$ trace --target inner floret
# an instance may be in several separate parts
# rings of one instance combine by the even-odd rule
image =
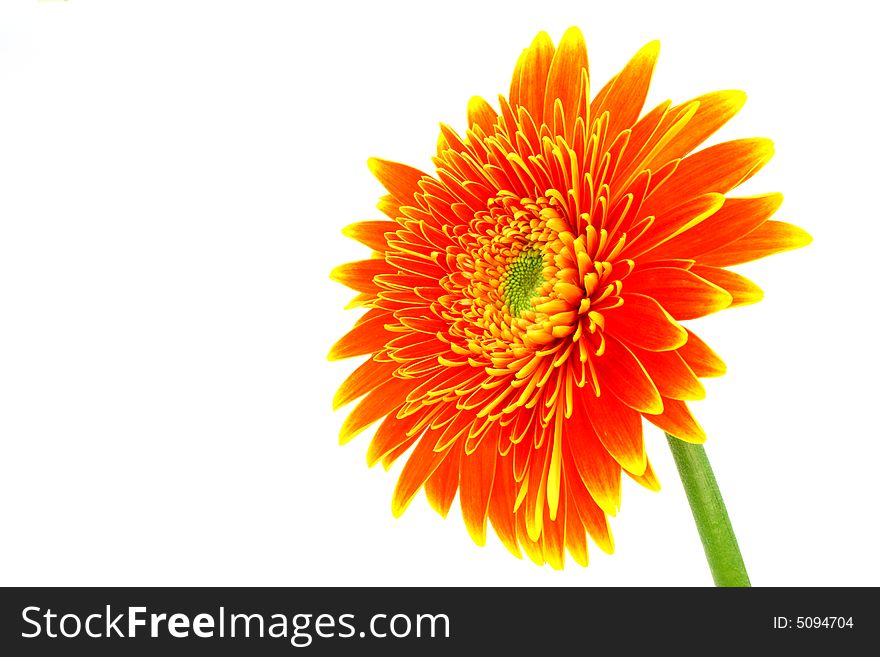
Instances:
[[[501,276],[499,283],[499,288],[511,315],[518,316],[532,307],[533,299],[539,296],[539,289],[545,281],[544,272],[544,256],[538,249],[528,249],[523,251],[510,262]]]

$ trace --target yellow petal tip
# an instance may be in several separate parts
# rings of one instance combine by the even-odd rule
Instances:
[[[640,55],[647,56],[652,58],[656,58],[659,54],[661,44],[659,40],[652,40],[644,45],[639,52]]]
[[[810,244],[813,242],[813,237],[808,233],[804,230],[798,227],[793,227],[797,230],[793,232],[797,233],[796,234],[794,241],[795,246],[792,248],[801,248]]]

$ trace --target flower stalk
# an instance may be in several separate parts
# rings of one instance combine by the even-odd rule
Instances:
[[[708,458],[702,445],[687,443],[667,433],[667,439],[687,496],[715,585],[719,587],[749,587],[750,582],[726,508]]]

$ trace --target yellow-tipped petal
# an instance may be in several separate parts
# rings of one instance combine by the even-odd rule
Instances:
[[[414,201],[414,195],[420,191],[418,183],[425,174],[417,169],[404,164],[377,158],[369,158],[368,167],[373,174],[401,205],[412,205]]]
[[[742,238],[723,247],[699,256],[698,261],[701,264],[723,267],[753,261],[777,253],[797,249],[812,243],[812,237],[804,230],[796,226],[784,222],[771,220],[764,223]]]

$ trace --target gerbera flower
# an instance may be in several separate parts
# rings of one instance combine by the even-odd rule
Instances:
[[[393,514],[400,515],[423,487],[431,505],[445,517],[457,493],[467,529],[477,544],[485,543],[488,520],[507,549],[560,569],[566,548],[578,563],[587,565],[586,533],[606,553],[614,550],[608,519],[619,511],[622,471],[650,490],[660,488],[643,445],[642,418],[684,441],[701,443],[706,437],[685,403],[706,394],[699,378],[723,375],[726,366],[706,344],[679,322],[760,300],[762,291],[727,267],[807,244],[810,236],[794,226],[769,219],[783,200],[778,193],[738,198],[724,195],[758,171],[774,151],[767,139],[743,139],[722,143],[688,155],[740,109],[746,96],[740,91],[712,92],[676,106],[667,100],[640,117],[659,47],[650,42],[592,98],[586,47],[580,30],[571,27],[557,46],[542,31],[518,59],[507,98],[499,96],[497,109],[478,97],[467,106],[468,128],[463,136],[443,124],[432,176],[403,164],[372,158],[368,167],[388,191],[378,206],[388,219],[351,224],[343,233],[373,249],[373,257],[337,267],[331,277],[359,292],[353,303],[368,310],[332,349],[330,359],[369,356],[336,392],[334,408],[362,398],[345,420],[340,438],[342,444],[379,421],[367,453],[368,463],[389,466],[411,449],[393,495]]]

